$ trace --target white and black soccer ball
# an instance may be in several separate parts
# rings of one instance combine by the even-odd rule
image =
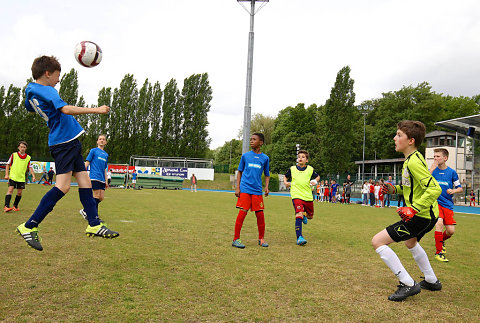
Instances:
[[[102,51],[100,47],[96,43],[89,41],[82,41],[75,46],[74,54],[76,59],[78,63],[85,67],[92,67],[97,66],[101,62],[102,58]]]

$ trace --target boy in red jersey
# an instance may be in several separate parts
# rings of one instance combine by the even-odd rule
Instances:
[[[232,246],[243,249],[245,246],[240,239],[240,232],[249,209],[255,212],[257,218],[258,234],[259,232],[258,244],[263,247],[268,247],[268,243],[265,242],[264,237],[265,230],[264,207],[262,191],[262,172],[265,176],[265,196],[269,195],[269,157],[260,151],[264,141],[264,135],[260,133],[253,133],[250,138],[250,145],[252,150],[242,155],[238,169],[237,182],[235,194],[238,198],[236,206],[239,210],[235,225],[235,231]]]

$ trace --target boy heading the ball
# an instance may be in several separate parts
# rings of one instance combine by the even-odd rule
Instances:
[[[235,231],[232,246],[243,249],[245,246],[240,239],[240,232],[242,228],[244,220],[247,214],[248,210],[254,211],[257,219],[258,233],[258,244],[263,247],[268,247],[268,243],[265,242],[264,238],[265,228],[264,207],[262,191],[262,174],[265,174],[265,197],[270,193],[268,188],[270,175],[269,170],[269,157],[265,154],[261,152],[261,147],[264,142],[264,135],[261,133],[253,133],[250,138],[250,145],[252,150],[242,155],[238,168],[237,180],[235,194],[238,198],[236,206],[239,210],[235,224]]]
[[[18,152],[12,153],[7,163],[5,170],[5,179],[8,180],[8,187],[5,199],[4,212],[19,211],[18,206],[22,196],[22,192],[25,187],[26,181],[25,174],[28,168],[34,182],[35,180],[35,175],[30,163],[31,157],[26,153],[27,147],[27,143],[21,140],[18,144]],[[9,206],[14,189],[17,189],[17,193],[12,208]]]
[[[430,167],[430,171],[439,184],[442,189],[442,192],[438,199],[439,209],[439,217],[435,227],[435,246],[436,248],[435,259],[444,262],[449,262],[445,255],[445,240],[449,239],[454,234],[456,222],[454,218],[453,205],[453,194],[463,192],[463,189],[460,183],[458,175],[456,171],[446,165],[449,155],[448,149],[443,148],[436,148],[434,151],[434,161]]]
[[[89,224],[86,230],[87,236],[100,236],[104,238],[116,238],[119,233],[108,229],[105,225],[100,223],[96,209],[96,204],[92,195],[91,181],[86,171],[81,152],[81,143],[77,138],[85,132],[73,116],[81,114],[107,114],[110,109],[107,105],[91,108],[72,106],[63,101],[54,87],[59,81],[61,66],[57,59],[52,56],[40,56],[35,59],[32,65],[32,76],[35,81],[27,85],[25,92],[25,107],[30,112],[35,112],[43,118],[49,127],[48,146],[55,163],[57,174],[55,187],[46,193],[35,211],[28,221],[19,225],[16,230],[24,239],[29,246],[39,251],[43,250],[38,234],[38,226],[53,209],[56,204],[70,189],[72,175],[77,178],[79,197],[87,216]]]
[[[421,144],[425,136],[425,127],[422,122],[406,120],[397,124],[397,132],[394,138],[396,151],[404,153],[405,159],[402,170],[401,184],[395,186],[387,182],[383,187],[384,192],[390,194],[403,194],[407,206],[398,208],[397,212],[401,218],[401,221],[394,223],[375,235],[372,240],[372,246],[386,264],[400,281],[397,291],[387,298],[392,301],[404,301],[407,297],[419,294],[422,288],[434,291],[442,289],[442,285],[435,275],[425,251],[418,243],[424,235],[433,229],[438,217],[438,208],[437,199],[441,192],[440,186],[428,170],[424,158],[417,149]],[[426,278],[417,284],[406,270],[395,252],[387,245],[404,240],[405,245],[412,254],[415,261]]]
[[[284,183],[286,187],[291,187],[290,192],[295,213],[295,228],[297,239],[297,245],[304,245],[308,242],[304,238],[302,232],[302,223],[307,224],[308,222],[307,218],[312,219],[314,215],[313,196],[312,197],[310,186],[316,186],[321,177],[314,171],[313,167],[307,165],[309,156],[309,153],[305,150],[299,150],[297,157],[297,165],[291,167],[286,173],[284,179]]]

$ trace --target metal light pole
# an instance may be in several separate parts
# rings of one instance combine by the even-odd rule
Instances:
[[[253,59],[254,33],[254,15],[270,0],[237,0],[237,2],[241,4],[250,15],[250,27],[248,47],[247,69],[245,102],[244,113],[243,132],[243,136],[242,153],[246,153],[250,150],[249,145],[250,134],[251,112],[251,105],[252,83]],[[255,9],[255,2],[263,2],[256,11]],[[244,6],[243,2],[250,2],[250,9]]]
[[[366,132],[366,116],[371,108],[370,106],[366,105],[361,105],[356,108],[360,111],[359,112],[363,115],[364,126],[363,133],[363,145],[362,164],[362,184],[365,180],[365,152]]]

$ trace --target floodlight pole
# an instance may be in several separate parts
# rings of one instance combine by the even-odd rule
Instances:
[[[248,11],[250,15],[250,28],[248,46],[247,69],[246,86],[245,105],[244,110],[243,133],[242,153],[246,153],[250,150],[249,146],[250,136],[251,112],[252,81],[253,61],[254,34],[254,25],[255,5],[256,1],[264,2],[268,2],[268,0],[237,0],[237,2],[250,2],[250,10]]]

